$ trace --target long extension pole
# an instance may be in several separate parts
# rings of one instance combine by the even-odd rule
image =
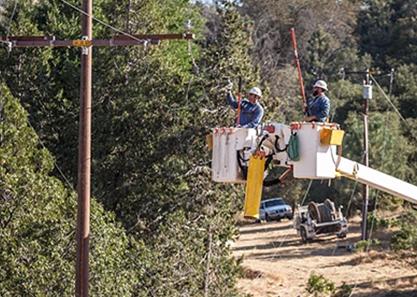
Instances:
[[[92,84],[92,47],[82,47],[81,62],[80,108],[79,129],[79,145],[78,168],[78,182],[77,186],[78,194],[77,227],[77,251],[76,274],[76,297],[88,297],[89,275],[89,250],[90,216],[90,204],[91,160],[91,118]],[[83,7],[85,14],[82,14],[82,33],[83,39],[92,40],[92,0],[83,0]]]
[[[241,105],[242,96],[241,92],[242,88],[242,78],[240,75],[238,85],[238,91],[237,95],[238,105],[236,119],[236,125],[237,127],[240,123]]]
[[[307,109],[306,94],[305,96],[304,84],[303,80],[302,75],[299,58],[298,54],[296,38],[295,33],[295,29],[291,27],[290,31],[292,44],[294,52],[295,61],[297,69],[299,82],[300,84],[300,90],[303,103],[303,113],[306,113]]]

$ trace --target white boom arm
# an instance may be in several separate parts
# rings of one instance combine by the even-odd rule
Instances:
[[[413,185],[391,176],[353,161],[342,157],[338,167],[337,171],[344,176],[358,181],[359,182],[366,184],[373,188],[375,188],[388,193],[402,198],[412,203],[417,203],[417,187]]]

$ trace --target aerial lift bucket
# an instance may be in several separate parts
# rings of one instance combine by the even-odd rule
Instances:
[[[259,210],[262,192],[263,180],[265,165],[265,153],[259,152],[250,157],[248,171],[246,187],[244,214],[244,218],[259,218]]]

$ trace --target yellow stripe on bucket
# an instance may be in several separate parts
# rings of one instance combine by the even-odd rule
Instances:
[[[265,157],[262,153],[262,155],[254,155],[250,157],[248,171],[247,181],[246,186],[246,190],[244,212],[244,216],[248,218],[259,218],[259,210],[262,192],[263,182],[263,178],[265,166]]]

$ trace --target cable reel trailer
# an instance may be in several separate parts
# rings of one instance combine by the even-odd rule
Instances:
[[[303,243],[305,243],[318,237],[318,235],[325,235],[334,234],[339,238],[345,238],[348,231],[348,226],[346,218],[342,215],[342,207],[338,207],[337,211],[334,204],[331,200],[327,199],[322,203],[310,202],[308,205],[298,206],[295,212],[294,221],[294,226]]]

